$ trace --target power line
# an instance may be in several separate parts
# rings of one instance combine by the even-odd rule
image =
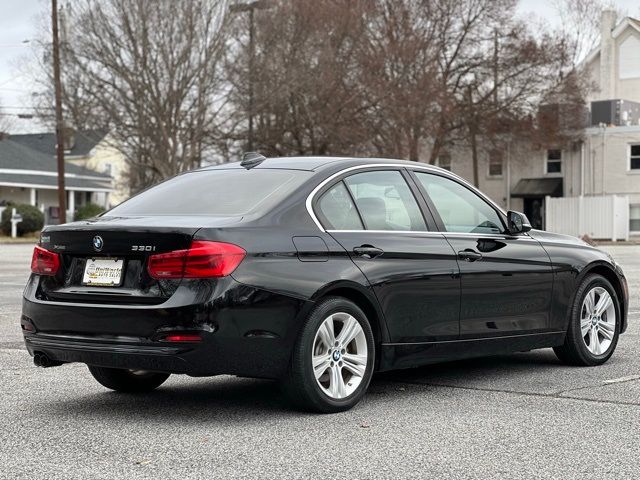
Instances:
[[[22,91],[26,92],[31,90],[29,89],[20,88],[6,87],[0,87],[0,90],[7,90],[18,91]]]
[[[16,117],[22,119],[33,119],[35,115],[36,114],[28,113],[6,113],[0,112],[0,116],[5,116]]]
[[[39,107],[17,106],[10,106],[0,105],[1,110],[31,110],[35,112],[39,111],[40,110],[55,110],[55,108],[53,107]]]
[[[0,86],[2,86],[12,82],[17,79],[26,75],[23,73],[21,73],[0,83]]]

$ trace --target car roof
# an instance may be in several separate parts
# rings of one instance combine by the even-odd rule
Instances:
[[[354,166],[373,164],[385,164],[403,166],[413,166],[430,167],[436,170],[440,170],[439,167],[427,164],[410,161],[384,158],[367,157],[363,158],[353,157],[308,156],[295,156],[293,157],[273,157],[267,158],[262,162],[251,168],[260,169],[288,169],[310,171],[317,171],[327,168],[332,168],[339,167],[346,168]],[[217,165],[204,167],[200,170],[211,170],[245,168],[238,162],[233,162]]]

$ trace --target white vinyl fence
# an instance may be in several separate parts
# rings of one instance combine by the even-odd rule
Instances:
[[[627,196],[608,196],[566,197],[553,198],[546,196],[545,207],[545,230],[579,237],[586,235],[594,239],[611,240],[629,240],[629,202]]]

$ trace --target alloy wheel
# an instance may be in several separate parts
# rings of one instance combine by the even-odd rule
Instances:
[[[603,355],[608,351],[612,344],[615,336],[616,326],[616,311],[613,299],[608,291],[602,287],[598,286],[589,290],[584,299],[582,304],[580,325],[582,338],[589,352],[595,355]]]
[[[311,359],[315,378],[322,391],[332,399],[344,399],[353,393],[361,383],[367,369],[368,351],[366,336],[360,324],[352,315],[342,312],[329,315],[320,325],[314,339]]]

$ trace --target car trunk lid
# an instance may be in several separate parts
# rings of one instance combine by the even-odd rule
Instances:
[[[211,228],[228,226],[240,221],[242,217],[203,217],[195,216],[173,217],[111,217],[105,216],[92,220],[47,228],[41,235],[41,247],[60,255],[61,265],[60,271],[54,276],[42,276],[39,291],[43,299],[64,302],[120,303],[135,304],[160,304],[173,295],[180,284],[180,279],[156,280],[147,273],[147,262],[151,255],[188,249],[195,233],[204,226]]]

